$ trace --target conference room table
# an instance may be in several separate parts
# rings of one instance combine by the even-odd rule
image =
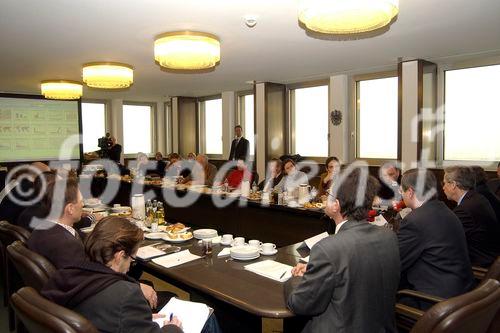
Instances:
[[[241,236],[247,239],[256,239],[266,242],[274,243],[279,247],[290,245],[324,232],[334,233],[334,228],[331,220],[324,217],[323,211],[318,209],[293,208],[281,205],[265,205],[242,198],[231,198],[234,200],[224,207],[218,207],[214,202],[214,194],[197,193],[198,197],[193,204],[183,207],[173,204],[173,198],[181,198],[188,194],[188,190],[181,190],[154,185],[140,185],[115,179],[95,177],[91,179],[81,178],[80,183],[84,198],[100,197],[107,187],[116,188],[117,192],[106,202],[110,205],[119,204],[127,206],[131,206],[131,199],[134,194],[145,194],[146,199],[155,199],[163,202],[165,210],[165,219],[171,223],[180,222],[195,228],[212,228],[218,230],[220,234],[232,234],[236,237]]]
[[[285,303],[283,287],[284,283],[275,281],[244,269],[245,265],[265,260],[272,260],[292,266],[296,265],[302,256],[308,255],[308,249],[297,250],[301,243],[279,248],[275,255],[267,256],[262,255],[257,259],[246,261],[232,260],[230,256],[218,257],[218,253],[225,247],[220,244],[214,244],[212,255],[203,256],[201,245],[196,238],[186,242],[172,245],[180,246],[182,250],[188,249],[191,253],[202,256],[202,258],[170,268],[166,268],[151,261],[137,261],[144,271],[173,285],[189,293],[192,301],[202,302],[214,308],[216,316],[224,332],[262,332],[262,318],[283,319],[283,326],[284,332],[299,332],[304,322],[304,318],[296,317],[288,310]],[[144,245],[158,242],[156,241],[146,240]]]

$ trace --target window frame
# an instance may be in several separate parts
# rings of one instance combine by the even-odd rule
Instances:
[[[85,152],[83,148],[83,105],[84,103],[95,104],[103,104],[104,106],[104,125],[105,133],[110,132],[110,128],[111,120],[110,103],[108,100],[98,99],[83,99],[81,100],[82,110],[81,114],[82,120],[81,118],[82,124],[82,150],[85,155]]]
[[[397,70],[387,71],[370,73],[355,75],[352,77],[351,86],[352,95],[351,102],[351,107],[353,118],[353,125],[351,129],[352,136],[353,138],[351,148],[353,152],[354,160],[363,160],[371,166],[380,166],[389,162],[396,162],[402,160],[400,155],[402,142],[401,141],[401,119],[402,115],[398,99],[398,130],[397,155],[395,159],[387,158],[366,158],[360,157],[359,150],[359,143],[360,137],[359,124],[360,118],[359,114],[358,91],[358,82],[372,80],[396,77],[398,80],[398,87],[401,79]],[[399,95],[395,97],[399,99]]]
[[[457,165],[472,166],[481,166],[487,171],[496,171],[498,162],[497,160],[489,161],[457,160],[445,160],[445,132],[446,94],[446,72],[448,71],[495,66],[500,66],[500,57],[493,57],[495,58],[481,59],[475,59],[462,61],[450,64],[450,63],[438,65],[438,69],[437,74],[438,78],[437,89],[438,89],[437,96],[438,101],[437,116],[438,127],[442,128],[442,130],[438,132],[436,150],[437,158],[436,165],[439,167],[444,168]]]
[[[157,150],[156,137],[156,130],[155,121],[157,112],[156,107],[156,103],[150,102],[125,101],[123,100],[122,107],[122,125],[123,141],[125,141],[124,136],[125,138],[125,133],[123,123],[123,119],[124,107],[125,105],[138,106],[146,106],[150,107],[150,123],[151,133],[150,137],[151,141],[151,153],[145,155],[149,157],[154,157]],[[127,158],[135,158],[137,155],[137,153],[133,153],[125,154],[125,142],[123,142],[123,155],[124,159]]]
[[[206,134],[205,121],[205,102],[212,100],[221,99],[221,108],[223,108],[222,99],[222,94],[216,94],[212,95],[200,97],[197,98],[198,108],[198,123],[199,143],[199,147],[200,153],[206,155],[210,159],[218,159],[222,160],[224,157],[224,151],[221,154],[206,154],[206,142],[205,138]],[[224,150],[223,137],[223,130],[224,132],[223,124],[221,124],[222,129],[221,136],[221,140],[223,149]],[[222,114],[222,118],[224,118],[223,110],[221,110]]]
[[[327,86],[328,94],[328,99],[327,103],[328,107],[327,112],[327,120],[331,105],[330,82],[330,78],[324,78],[326,79],[321,79],[290,84],[286,85],[286,119],[285,119],[288,129],[286,134],[284,135],[288,137],[288,144],[286,148],[288,154],[297,154],[294,152],[295,140],[295,104],[294,93],[296,89],[310,88],[322,86]],[[330,143],[331,137],[330,126],[328,126],[327,137],[327,143],[328,151],[326,157],[312,156],[300,156],[305,159],[314,161],[318,163],[324,163],[326,158],[328,158],[331,154],[331,147]]]
[[[244,112],[246,112],[244,103],[242,102],[246,96],[250,95],[254,95],[254,107],[253,111],[254,115],[254,133],[252,133],[254,138],[254,148],[253,152],[250,152],[249,156],[249,160],[255,160],[256,150],[256,144],[255,140],[256,132],[256,116],[255,99],[255,95],[253,90],[247,90],[243,91],[236,92],[236,110],[235,125],[233,126],[239,125],[243,126],[244,131],[246,127],[245,116]],[[244,135],[247,135],[246,130]],[[229,141],[232,142],[232,139]]]

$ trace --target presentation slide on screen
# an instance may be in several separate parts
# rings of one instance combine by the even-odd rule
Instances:
[[[79,134],[78,115],[78,101],[58,101],[39,99],[20,98],[0,97],[0,162],[22,161],[54,160],[59,158],[62,143],[71,135]],[[75,145],[71,152],[71,159],[79,159],[79,146]]]

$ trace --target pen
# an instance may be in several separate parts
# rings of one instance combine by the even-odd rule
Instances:
[[[280,279],[282,279],[286,273],[288,271],[283,272],[283,273],[280,277]]]
[[[172,312],[170,315],[169,321],[172,321],[173,317],[174,314]]]

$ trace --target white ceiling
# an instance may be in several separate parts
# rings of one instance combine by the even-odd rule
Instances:
[[[135,67],[135,82],[131,88],[121,92],[105,92],[84,87],[84,98],[122,98],[128,100],[144,100],[161,99],[165,96],[202,96],[229,90],[251,89],[251,85],[244,83],[251,80],[287,83],[327,77],[334,73],[375,70],[396,64],[398,57],[432,59],[456,55],[500,52],[500,0],[400,0],[400,14],[387,32],[376,37],[349,41],[325,40],[309,37],[297,21],[298,1],[272,0],[92,0],[78,1],[56,0],[0,0],[0,91],[31,93],[39,93],[39,82],[48,78],[81,80],[81,64],[94,61],[114,61],[128,63]],[[201,74],[175,74],[162,71],[153,59],[153,39],[156,34],[174,30],[200,30],[218,35],[221,41],[221,62],[213,72]],[[248,14],[258,15],[258,24],[253,28],[245,27],[243,16]]]

